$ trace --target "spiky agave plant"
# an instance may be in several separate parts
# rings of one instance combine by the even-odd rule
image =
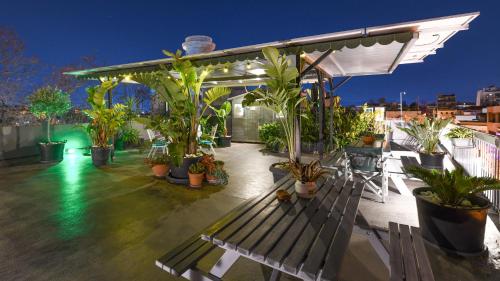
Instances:
[[[472,206],[470,199],[475,195],[488,190],[500,190],[500,182],[494,178],[484,177],[475,177],[466,175],[463,168],[459,167],[451,172],[447,170],[443,171],[435,170],[429,170],[421,167],[413,166],[405,169],[406,172],[412,174],[426,183],[431,189],[426,193],[422,195],[435,203],[443,205],[447,205],[455,207],[468,207]]]
[[[409,135],[415,138],[422,147],[423,152],[427,154],[432,154],[437,151],[437,147],[440,141],[439,138],[444,128],[450,123],[451,119],[429,118],[425,117],[422,124],[415,120],[410,121],[408,127],[397,127],[401,130],[405,132]]]
[[[319,160],[315,160],[307,164],[302,164],[298,162],[294,161],[290,161],[290,169],[295,178],[299,181],[303,183],[310,182],[314,182],[323,175],[328,174],[328,170],[322,167]]]

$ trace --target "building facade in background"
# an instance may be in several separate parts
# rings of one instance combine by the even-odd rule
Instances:
[[[495,106],[500,105],[500,88],[495,86],[491,86],[484,88],[477,91],[476,100],[476,105],[479,106]]]

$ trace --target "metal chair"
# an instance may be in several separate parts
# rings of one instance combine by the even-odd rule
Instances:
[[[216,154],[214,149],[213,145],[215,145],[215,136],[217,131],[218,125],[217,123],[216,125],[212,127],[210,135],[208,138],[204,139],[199,138],[199,143],[201,147],[207,146],[211,149],[209,151],[213,153],[214,156]]]
[[[147,133],[150,141],[151,141],[151,148],[149,152],[147,157],[150,158],[154,156],[160,150],[163,154],[168,153],[167,143],[164,137],[157,137],[155,133],[155,132],[150,129],[147,129]]]

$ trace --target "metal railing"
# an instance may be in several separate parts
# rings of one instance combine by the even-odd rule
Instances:
[[[496,136],[491,135],[480,132],[474,131],[474,138],[471,146],[460,147],[454,146],[451,142],[451,140],[445,137],[441,137],[441,142],[448,150],[455,161],[464,168],[469,175],[483,177],[491,177],[500,180],[500,142]],[[496,211],[500,211],[500,191],[498,190],[484,192],[484,194],[491,202]],[[445,133],[452,128],[457,126],[455,125],[450,125],[446,128]]]

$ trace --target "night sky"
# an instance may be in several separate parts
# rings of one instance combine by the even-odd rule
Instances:
[[[474,101],[477,89],[495,84],[500,87],[500,1],[332,1],[213,1],[92,1],[2,1],[0,11],[0,24],[13,28],[25,42],[28,53],[37,56],[46,64],[61,65],[71,63],[85,55],[94,55],[99,65],[119,64],[164,57],[161,49],[176,50],[187,35],[200,34],[212,36],[219,49],[223,49],[298,37],[456,14],[478,11],[482,14],[472,22],[468,31],[459,32],[435,55],[430,56],[422,64],[400,65],[393,75],[355,77],[337,93],[342,96],[343,104],[356,104],[383,96],[389,100],[398,100],[400,91],[407,91],[406,99],[409,104],[419,96],[421,101],[434,101],[437,93],[455,93],[461,101]]]

